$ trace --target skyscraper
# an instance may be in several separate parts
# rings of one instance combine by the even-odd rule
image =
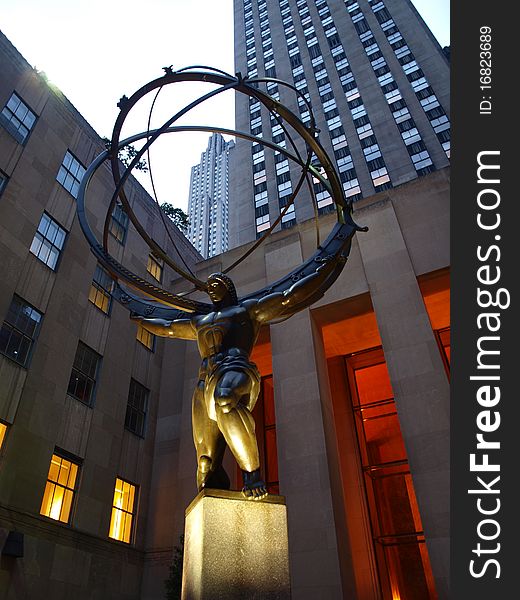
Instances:
[[[448,165],[450,150],[449,93],[449,65],[441,48],[409,0],[315,0],[235,0],[235,69],[251,78],[274,77],[293,84],[311,104],[323,146],[336,163],[347,198],[353,201],[401,184]],[[299,175],[299,167],[288,162],[282,154],[264,152],[262,145],[237,140],[236,165],[251,164],[251,169],[234,169],[233,189],[240,190],[234,197],[230,233],[230,247],[251,241],[269,227],[288,201]],[[286,137],[279,122],[254,100],[237,97],[236,112],[237,128],[286,146]],[[304,98],[298,98],[287,88],[271,82],[259,86],[289,107],[307,123],[311,120]],[[312,217],[314,211],[308,192],[301,194],[282,219],[281,228],[287,228]],[[314,190],[320,214],[333,209],[332,201],[322,184],[315,181]]]
[[[226,142],[221,134],[215,133],[209,138],[208,147],[201,155],[200,163],[192,167],[191,174],[188,212],[190,222],[188,234],[189,239],[198,251],[206,258],[220,254],[228,249],[228,214],[229,160],[230,152],[234,146],[234,141]]]

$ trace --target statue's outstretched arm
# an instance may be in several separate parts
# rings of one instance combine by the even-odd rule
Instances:
[[[138,322],[148,331],[158,336],[176,338],[190,340],[195,340],[197,336],[192,319],[185,313],[179,310],[180,317],[170,320],[159,318],[147,318],[140,315],[131,314],[131,319]]]
[[[305,276],[283,292],[272,293],[257,301],[249,308],[253,315],[259,322],[266,322],[280,318],[288,317],[297,312],[309,306],[322,296],[335,280],[343,268],[345,260],[343,257],[334,257],[321,264],[316,270]]]

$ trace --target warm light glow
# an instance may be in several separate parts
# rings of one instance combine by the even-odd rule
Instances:
[[[105,313],[109,312],[110,301],[110,297],[107,292],[103,290],[93,281],[89,293],[89,300],[102,311]]]
[[[7,427],[5,424],[0,422],[0,448],[2,447],[5,437],[7,429]]]
[[[48,477],[43,497],[40,514],[64,522],[69,522],[78,468],[76,464],[57,455],[53,455],[51,461]]]
[[[136,339],[142,344],[149,349],[153,351],[154,347],[154,335],[150,332],[145,329],[141,324],[138,324],[137,329]]]
[[[132,524],[135,500],[135,486],[121,479],[117,478],[116,480],[111,519],[109,533],[109,537],[127,543],[131,543]]]

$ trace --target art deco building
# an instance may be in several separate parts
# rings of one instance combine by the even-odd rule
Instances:
[[[235,70],[249,77],[279,78],[294,85],[302,95],[299,99],[290,89],[272,82],[259,87],[289,107],[308,124],[310,117],[306,100],[311,104],[323,146],[336,163],[346,196],[354,201],[400,185],[448,165],[450,152],[449,93],[449,65],[441,48],[409,0],[234,0],[235,20]],[[253,145],[239,138],[234,156],[237,165],[250,164],[249,169],[232,169],[235,206],[231,209],[230,234],[231,247],[253,240],[271,225],[286,205],[300,175],[300,168],[279,153],[271,157],[260,144]],[[237,128],[288,147],[288,141],[280,123],[253,99],[242,96],[236,102]],[[280,226],[286,229],[313,216],[313,207],[308,191],[283,217]],[[313,185],[319,211],[333,210],[332,199],[317,179]]]
[[[229,211],[229,161],[230,153],[234,147],[234,141],[226,142],[221,134],[214,133],[209,139],[208,147],[201,155],[200,163],[192,167],[191,172],[188,211],[190,223],[188,233],[188,237],[198,252],[206,258],[211,257],[226,251],[229,244],[228,233]]]
[[[445,148],[404,70],[385,33],[395,27],[411,50],[426,82],[446,111],[447,82],[438,71],[436,47],[408,2],[385,0],[384,6],[359,1],[360,16],[341,2],[303,2],[254,2],[236,5],[238,64],[254,46],[259,66],[274,58],[277,76],[291,80],[288,53],[295,48],[283,29],[291,18],[310,95],[319,93],[312,63],[313,31],[304,44],[303,30],[313,26],[339,114],[345,144],[335,149],[319,99],[312,103],[319,116],[322,140],[339,166],[350,164],[358,180],[342,178],[355,193],[353,218],[370,231],[356,234],[345,270],[321,300],[286,321],[263,328],[252,355],[262,375],[262,392],[254,412],[263,472],[271,492],[286,496],[292,599],[428,600],[449,598],[449,171]],[[0,39],[0,548],[0,598],[156,600],[164,597],[163,583],[184,526],[185,510],[196,495],[196,462],[191,425],[191,400],[201,360],[194,342],[148,337],[111,298],[111,283],[90,252],[76,222],[74,197],[82,170],[103,147],[97,135],[63,96],[49,87],[2,35]],[[257,234],[254,203],[265,191],[270,220],[279,208],[285,184],[293,185],[292,168],[250,143],[247,150],[266,188],[254,190],[250,158],[235,169],[229,192],[242,200],[235,205],[243,233],[228,251],[203,261],[178,230],[169,232],[199,279],[230,266],[249,249]],[[242,297],[282,277],[313,254],[316,240],[310,199],[302,200],[287,223],[230,273]],[[375,180],[354,121],[336,67],[322,22],[327,4],[359,92],[371,128],[386,169]],[[151,254],[119,207],[111,217],[110,247],[114,255],[139,274],[178,292],[187,287]],[[397,89],[433,164],[417,167],[384,95]],[[152,202],[135,180],[128,189],[134,210],[164,249],[176,256]],[[383,90],[359,36],[371,31],[398,88]],[[112,186],[108,169],[94,182],[89,218],[101,229]],[[318,224],[323,240],[336,218],[317,189],[322,215]],[[229,453],[223,459],[234,489],[242,487],[237,467]],[[396,24],[383,29],[375,13],[385,9]],[[253,44],[246,43],[245,22],[253,14]],[[260,111],[260,125],[267,135],[270,119]],[[248,105],[244,129],[250,126]]]

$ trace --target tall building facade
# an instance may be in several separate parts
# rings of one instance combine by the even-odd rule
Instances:
[[[209,139],[207,150],[202,153],[200,163],[192,167],[191,172],[188,211],[190,223],[188,233],[188,238],[201,255],[205,258],[211,257],[226,251],[229,246],[229,234],[228,230],[229,214],[229,166],[230,154],[234,147],[234,140],[226,142],[221,134],[213,133]]]
[[[346,196],[353,202],[420,177],[449,164],[450,146],[449,95],[449,65],[441,48],[409,0],[235,0],[235,70],[249,77],[275,77],[293,84],[311,105],[322,145],[335,161]],[[237,168],[233,168],[233,208],[231,212],[230,241],[232,247],[255,239],[272,224],[286,204],[300,175],[300,168],[280,154],[264,150],[261,145],[238,140],[235,155]],[[286,137],[278,120],[252,98],[239,96],[236,105],[237,128],[287,147]],[[313,216],[315,201],[320,214],[332,209],[332,199],[318,180],[313,183],[316,201],[304,190],[281,220],[281,228],[288,228]],[[308,124],[310,117],[305,101],[283,86],[270,82],[259,86],[287,106]]]

